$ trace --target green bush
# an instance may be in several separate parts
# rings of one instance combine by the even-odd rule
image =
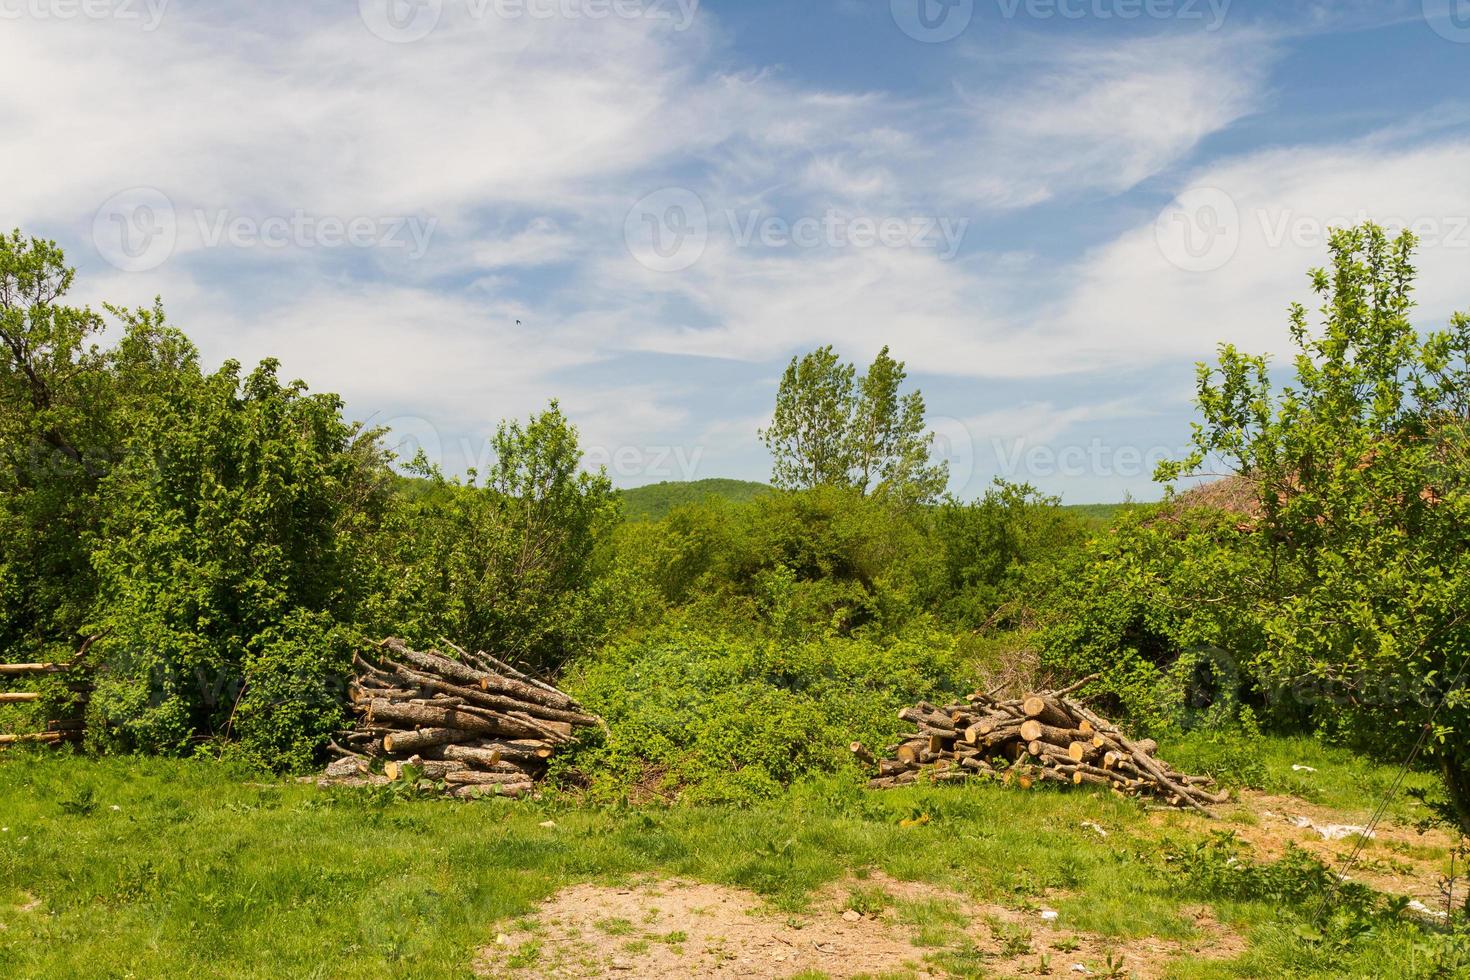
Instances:
[[[503,422],[491,444],[496,457],[482,484],[473,470],[466,481],[446,478],[421,458],[412,467],[425,478],[410,495],[399,495],[390,511],[379,543],[378,587],[364,618],[377,633],[401,635],[411,642],[427,645],[443,636],[474,649],[493,650],[539,668],[556,668],[600,639],[605,617],[592,588],[601,571],[596,561],[617,517],[617,500],[605,475],[582,472],[577,432],[554,402],[525,425]]]
[[[1136,725],[1158,732],[1191,727],[1203,717],[1218,724],[1222,708],[1255,701],[1249,670],[1264,644],[1262,624],[1251,609],[1233,601],[1240,577],[1251,574],[1258,555],[1255,540],[1234,528],[1240,518],[1220,511],[1193,508],[1177,514],[1163,507],[1125,515],[1111,532],[1090,542],[1086,564],[1058,591],[1056,616],[1043,635],[1042,666],[1060,676],[1101,675],[1088,694]]]
[[[592,776],[595,794],[612,797],[627,794],[639,783],[691,802],[748,802],[777,795],[781,788],[809,775],[831,772],[851,763],[848,744],[855,739],[881,749],[909,727],[895,717],[900,708],[922,698],[939,698],[962,687],[951,638],[922,634],[888,642],[836,637],[789,643],[726,632],[669,625],[641,640],[616,642],[590,658],[568,679],[572,692],[609,723],[605,738],[580,750],[570,765]]]
[[[306,394],[301,383],[280,384],[273,361],[242,378],[234,361],[209,376],[181,370],[168,401],[139,423],[102,487],[105,505],[92,557],[101,585],[94,617],[108,632],[92,654],[100,670],[89,713],[94,744],[168,752],[186,752],[202,739],[241,732],[236,710],[248,690],[259,687],[278,700],[302,677],[321,678],[345,666],[337,644],[319,642],[332,631],[331,619],[351,617],[355,538],[345,532],[373,508],[375,480],[354,448],[354,429],[342,419],[336,396]],[[282,767],[304,762],[302,744],[313,740],[337,715],[286,710],[255,746],[277,745],[286,753],[273,763]],[[282,636],[291,636],[292,654],[282,657]]]
[[[238,752],[250,762],[267,768],[301,770],[311,765],[324,742],[335,732],[350,723],[344,708],[343,680],[351,670],[352,644],[347,634],[327,616],[297,609],[281,623],[256,636],[243,664],[243,687],[226,734],[238,736]]]
[[[980,499],[966,504],[950,497],[932,514],[932,538],[944,565],[937,607],[946,620],[972,628],[1030,628],[1044,617],[1052,596],[1080,559],[1088,534],[1082,519],[1060,507],[1060,499],[1043,495],[1033,487],[997,481]]]

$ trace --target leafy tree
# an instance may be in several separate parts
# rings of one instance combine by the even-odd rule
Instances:
[[[791,361],[783,375],[771,426],[759,433],[773,457],[772,483],[786,489],[835,486],[855,488],[860,494],[879,493],[917,502],[936,499],[947,481],[947,465],[930,459],[931,434],[925,431],[925,406],[921,392],[901,393],[906,376],[903,363],[894,360],[884,346],[864,376],[857,378],[855,365],[842,363],[829,345]]]
[[[1276,391],[1265,360],[1222,346],[1218,367],[1201,366],[1198,386],[1202,423],[1195,427],[1193,454],[1159,469],[1166,480],[1218,459],[1259,487],[1259,574],[1242,580],[1236,601],[1259,605],[1266,639],[1252,667],[1277,700],[1303,707],[1323,730],[1394,756],[1406,756],[1424,735],[1426,753],[1438,763],[1461,823],[1470,830],[1470,698],[1466,685],[1470,651],[1470,420],[1470,318],[1457,314],[1448,329],[1421,336],[1411,324],[1414,238],[1406,233],[1393,241],[1372,224],[1332,235],[1332,268],[1311,271],[1312,287],[1323,298],[1321,329],[1314,332],[1300,303],[1290,309],[1291,335],[1297,347],[1294,382]]]
[[[374,615],[382,630],[396,630],[426,644],[446,635],[460,643],[521,659],[538,668],[556,667],[589,645],[599,632],[598,596],[594,593],[599,546],[610,534],[618,515],[616,498],[606,475],[582,472],[576,431],[555,403],[527,424],[502,423],[494,439],[495,462],[482,487],[472,471],[467,482],[446,479],[420,457],[414,468],[431,483],[432,491],[416,500],[399,499],[388,525],[386,566],[390,577]]]
[[[0,599],[0,648],[23,655],[50,642],[71,646],[96,589],[85,542],[96,511],[95,490],[111,456],[105,421],[101,355],[87,342],[103,327],[100,315],[62,302],[75,277],[55,243],[23,236],[18,232],[0,235]]]

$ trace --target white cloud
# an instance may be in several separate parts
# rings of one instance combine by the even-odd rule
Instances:
[[[1232,34],[1148,37],[1119,44],[1060,45],[1052,39],[1036,51],[1025,52],[1024,68],[1010,84],[961,87],[965,119],[974,132],[958,166],[945,167],[947,190],[956,198],[1000,206],[1029,206],[1054,197],[1089,192],[1120,193],[1179,162],[1207,136],[1221,130],[1260,107],[1266,75],[1279,53],[1268,37],[1252,30]]]
[[[1074,363],[1100,367],[1211,354],[1216,343],[1229,341],[1249,350],[1280,353],[1289,349],[1286,308],[1295,299],[1314,309],[1318,305],[1307,288],[1306,270],[1327,264],[1326,229],[1369,219],[1420,226],[1429,236],[1418,255],[1420,312],[1427,325],[1442,324],[1451,311],[1470,304],[1463,285],[1470,252],[1470,142],[1450,141],[1404,149],[1375,142],[1263,152],[1209,166],[1191,175],[1186,187],[1211,189],[1203,200],[1229,201],[1236,213],[1221,230],[1232,237],[1218,239],[1219,252],[1203,261],[1220,267],[1191,272],[1172,263],[1174,245],[1162,248],[1152,224],[1133,229],[1087,258],[1078,271],[1079,285],[1056,310],[1050,338],[1055,345],[1069,349]],[[1182,216],[1194,227],[1201,250],[1208,239],[1202,221],[1215,220],[1199,212]]]

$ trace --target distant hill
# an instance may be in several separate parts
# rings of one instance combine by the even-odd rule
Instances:
[[[1138,503],[1109,503],[1061,505],[1063,510],[1085,522],[1095,531],[1105,529],[1110,526],[1119,515],[1139,505]]]
[[[702,502],[711,496],[734,504],[744,503],[772,490],[768,485],[757,482],[720,478],[713,478],[689,482],[665,482],[619,491],[625,519],[632,521],[657,521],[679,506]],[[1125,503],[1063,505],[1063,509],[1098,530],[1108,527],[1120,513],[1140,505]]]
[[[679,506],[702,502],[711,496],[733,503],[745,503],[771,490],[766,484],[732,479],[713,478],[689,482],[666,482],[620,491],[624,517],[631,521],[648,521],[660,519]]]

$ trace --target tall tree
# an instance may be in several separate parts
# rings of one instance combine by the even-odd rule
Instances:
[[[1196,426],[1192,456],[1160,468],[1160,478],[1173,479],[1215,457],[1255,483],[1260,492],[1259,575],[1241,581],[1233,598],[1260,617],[1267,642],[1251,667],[1274,702],[1339,737],[1365,743],[1392,757],[1407,757],[1416,744],[1439,765],[1462,826],[1470,830],[1470,592],[1470,317],[1456,315],[1448,329],[1422,336],[1411,323],[1414,238],[1407,233],[1393,241],[1373,224],[1335,233],[1331,240],[1332,267],[1311,272],[1312,287],[1322,298],[1322,326],[1314,331],[1300,303],[1291,308],[1290,330],[1298,349],[1294,383],[1277,390],[1263,359],[1223,346],[1217,367],[1200,366],[1198,399],[1204,423]]]
[[[925,430],[925,405],[920,391],[902,392],[907,377],[904,364],[892,358],[886,345],[860,379],[853,364],[842,363],[830,345],[792,360],[782,376],[771,426],[759,433],[773,457],[772,483],[781,488],[840,486],[855,489],[862,494],[885,494],[911,501],[931,501],[942,492],[948,476],[947,464],[931,460],[932,434]]]
[[[71,645],[96,589],[87,551],[87,537],[95,522],[97,487],[111,454],[105,425],[106,383],[101,355],[88,342],[103,327],[99,314],[64,303],[75,276],[55,243],[15,234],[0,234],[0,601],[0,649],[21,658],[48,642]]]
[[[855,367],[841,362],[829,344],[799,358],[793,358],[782,376],[771,427],[759,433],[773,456],[772,482],[778,487],[795,488],[823,485],[848,485],[850,467],[848,429],[853,408]]]

